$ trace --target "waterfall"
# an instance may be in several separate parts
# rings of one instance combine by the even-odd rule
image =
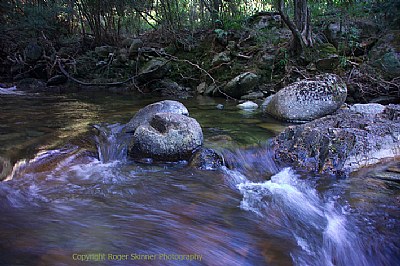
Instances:
[[[127,155],[128,143],[129,142],[128,135],[124,131],[124,125],[116,124],[102,124],[92,126],[98,131],[95,137],[96,144],[100,161],[104,163],[115,161],[122,161],[126,160]]]

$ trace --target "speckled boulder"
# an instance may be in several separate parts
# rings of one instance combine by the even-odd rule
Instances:
[[[293,83],[284,88],[274,95],[268,97],[262,105],[264,113],[272,116],[280,120],[292,122],[304,122],[313,120],[335,112],[345,101],[347,96],[347,88],[345,83],[336,74],[325,74],[316,76],[314,79],[307,79]]]
[[[150,118],[148,123],[145,123],[137,127],[133,135],[132,144],[129,149],[129,155],[135,159],[149,158],[164,161],[172,161],[187,160],[192,156],[193,152],[203,144],[203,135],[202,130],[198,122],[194,119],[180,114],[172,113],[156,113]]]

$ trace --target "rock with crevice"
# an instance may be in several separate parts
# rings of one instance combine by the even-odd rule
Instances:
[[[132,144],[129,149],[129,155],[135,159],[149,158],[162,161],[173,161],[188,160],[192,155],[195,150],[202,146],[203,142],[203,135],[202,130],[198,122],[194,119],[180,114],[172,113],[157,113],[152,116],[148,123],[140,125],[135,131],[132,138]]]
[[[364,167],[378,163],[385,159],[392,159],[400,155],[400,105],[388,105],[382,111],[377,111],[376,106],[369,106],[345,109],[340,109],[336,114],[327,116],[302,125],[290,126],[271,141],[276,159],[281,162],[290,164],[296,167],[315,172],[345,176]]]
[[[173,113],[180,114],[185,116],[189,116],[189,112],[187,108],[181,103],[177,101],[169,100],[163,100],[165,101],[160,101],[146,106],[138,111],[132,119],[126,124],[125,128],[125,132],[129,132],[133,133],[139,125],[144,124],[149,122],[156,113]]]
[[[142,161],[148,159],[162,161],[172,161],[189,160],[195,151],[203,145],[203,135],[201,127],[195,119],[188,117],[189,113],[186,107],[178,101],[166,100],[151,104],[139,110],[133,118],[127,123],[123,132],[127,135],[129,140],[128,149],[128,153],[133,160]]]

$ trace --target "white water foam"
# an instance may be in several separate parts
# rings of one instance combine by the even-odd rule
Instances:
[[[274,234],[291,239],[300,248],[291,252],[291,256],[295,265],[369,265],[362,248],[362,244],[358,240],[355,226],[351,226],[342,210],[334,207],[334,202],[325,202],[318,196],[317,191],[308,184],[305,180],[301,180],[297,174],[290,168],[285,168],[266,182],[251,182],[242,174],[233,170],[225,170],[231,184],[236,183],[237,188],[243,196],[240,206],[243,210],[250,211],[256,214],[265,222]]]
[[[0,95],[25,95],[25,93],[21,91],[18,91],[16,86],[12,86],[14,87],[4,88],[0,87]]]

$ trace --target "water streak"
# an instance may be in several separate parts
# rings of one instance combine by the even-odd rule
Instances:
[[[291,256],[295,265],[369,265],[364,249],[357,236],[357,228],[350,223],[341,208],[335,206],[333,201],[325,202],[318,196],[317,191],[313,188],[290,168],[284,168],[283,170],[272,176],[270,180],[261,182],[251,182],[239,171],[224,169],[231,182],[237,182],[236,187],[243,196],[240,207],[245,210],[255,213],[272,233],[281,236],[286,235],[288,239],[297,244],[298,248],[291,252]]]
[[[25,95],[25,93],[21,91],[18,91],[16,87],[17,86],[12,86],[14,87],[4,88],[0,87],[0,95]]]
[[[124,125],[118,124],[109,124],[93,125],[98,130],[98,134],[95,137],[100,162],[106,163],[114,161],[125,161],[127,156],[127,150],[129,141],[128,136],[124,131]]]

